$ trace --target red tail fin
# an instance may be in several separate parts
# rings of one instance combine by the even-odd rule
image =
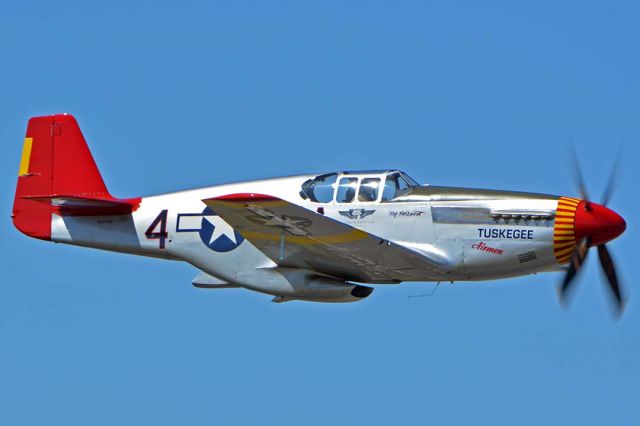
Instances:
[[[119,200],[112,197],[106,187],[78,125],[73,116],[66,114],[58,114],[49,116],[36,117],[29,119],[20,166],[13,212],[14,225],[22,232],[33,237],[49,240],[51,236],[51,214],[74,215],[88,215],[119,214],[131,212],[139,205],[140,199]]]

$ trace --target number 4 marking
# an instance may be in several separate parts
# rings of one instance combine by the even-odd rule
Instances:
[[[147,230],[146,229],[145,235],[147,239],[159,239],[159,249],[165,249],[165,242],[168,236],[167,229],[167,222],[168,210],[162,210],[160,214],[156,217]],[[155,230],[158,228],[159,226],[159,230]]]

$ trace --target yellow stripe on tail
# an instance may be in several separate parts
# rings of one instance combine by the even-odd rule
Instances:
[[[19,171],[18,175],[21,176],[28,174],[29,167],[32,149],[33,139],[30,137],[25,137],[24,142],[23,149],[21,158]]]

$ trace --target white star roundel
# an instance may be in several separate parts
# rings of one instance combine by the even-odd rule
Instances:
[[[211,209],[207,207],[203,212],[201,227],[199,233],[202,242],[212,250],[219,252],[228,252],[238,247],[244,240],[244,238]]]

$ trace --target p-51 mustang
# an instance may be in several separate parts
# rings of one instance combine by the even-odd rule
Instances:
[[[374,288],[362,284],[395,284],[405,281],[477,281],[512,277],[546,271],[567,270],[560,293],[565,296],[590,247],[597,247],[613,298],[621,311],[625,301],[605,243],[619,236],[627,227],[622,217],[606,207],[583,199],[531,193],[421,185],[399,170],[344,172],[286,177],[223,185],[146,197],[114,198],[107,189],[74,117],[67,114],[31,118],[27,126],[12,216],[15,227],[28,236],[50,241],[188,262],[201,271],[192,282],[195,287],[214,289],[240,287],[276,296],[273,301],[301,300],[323,302],[354,302],[369,296]]]

